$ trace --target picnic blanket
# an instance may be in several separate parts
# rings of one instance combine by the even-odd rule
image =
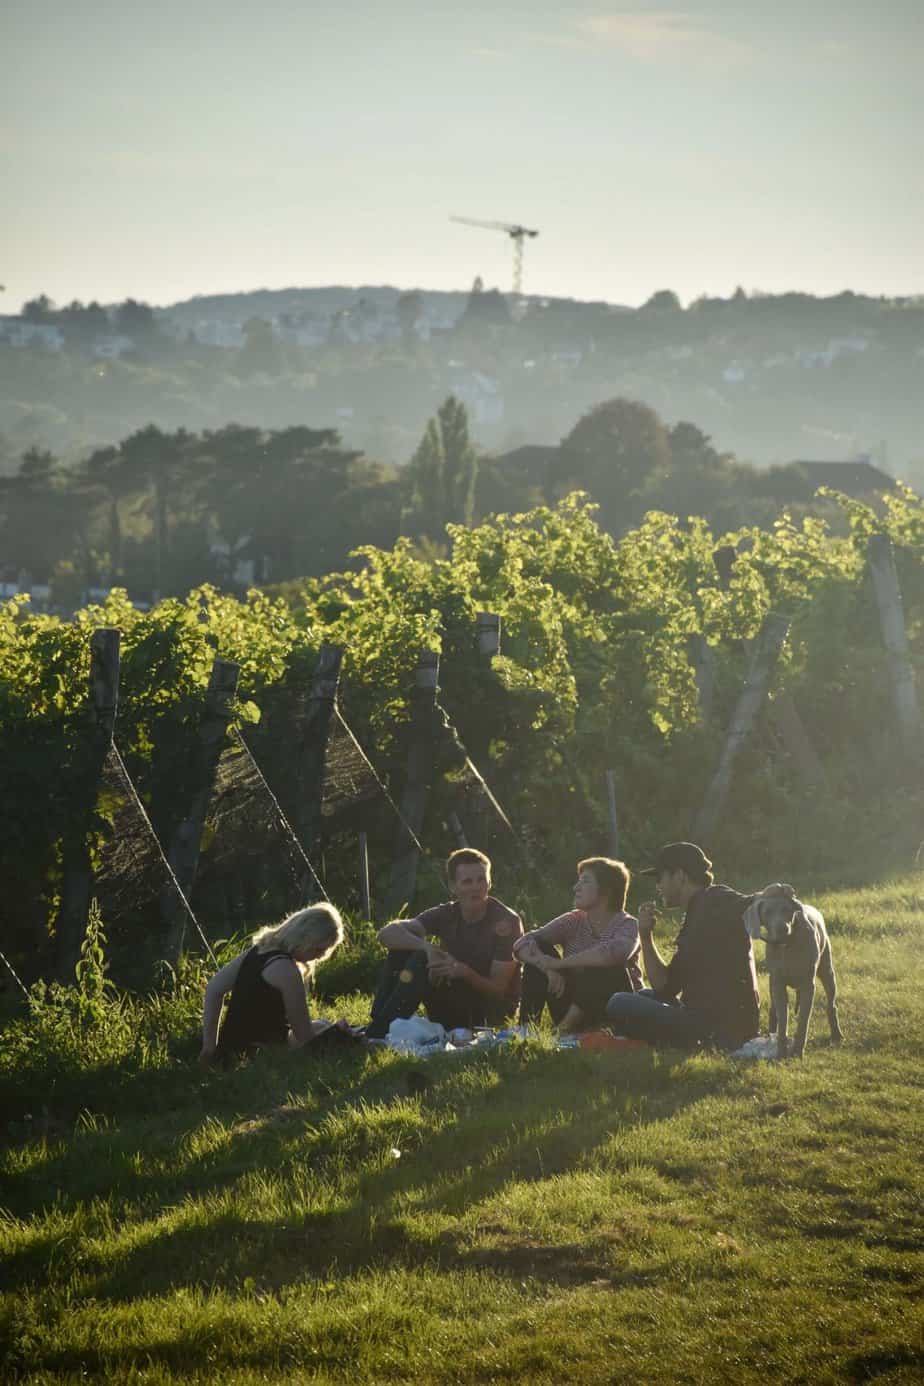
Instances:
[[[385,1044],[388,1048],[419,1058],[428,1058],[435,1054],[476,1052],[518,1039],[539,1038],[538,1032],[521,1026],[503,1028],[455,1029],[448,1032],[441,1025],[418,1016],[407,1019],[397,1019],[391,1022]],[[645,1047],[643,1042],[615,1036],[606,1031],[599,1030],[580,1034],[557,1037],[553,1046],[559,1049],[573,1049],[577,1048],[597,1050]]]

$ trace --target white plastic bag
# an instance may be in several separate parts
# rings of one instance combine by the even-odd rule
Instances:
[[[443,1026],[435,1022],[431,1022],[421,1017],[415,1016],[408,1019],[395,1019],[390,1024],[387,1039],[388,1047],[399,1051],[419,1055],[443,1051],[446,1043],[446,1033]]]

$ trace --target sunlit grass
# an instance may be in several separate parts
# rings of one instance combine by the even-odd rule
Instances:
[[[194,1033],[176,1031],[159,1063],[81,1101],[80,1089],[48,1089],[29,1116],[16,1107],[2,1161],[0,1340],[6,1379],[172,1382],[521,1381],[918,1381],[924,1369],[924,1235],[920,1187],[922,1003],[918,957],[924,920],[919,876],[876,887],[816,895],[831,924],[847,1044],[833,1048],[819,1003],[804,1062],[778,1065],[638,1050],[591,1054],[530,1044],[423,1064],[385,1052],[322,1059],[267,1054],[234,1072],[203,1075],[193,1068]],[[335,1008],[359,1019],[367,999],[354,996]]]

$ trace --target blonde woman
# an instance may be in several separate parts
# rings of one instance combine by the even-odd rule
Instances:
[[[330,1025],[328,1021],[310,1021],[304,984],[320,961],[330,956],[343,939],[343,923],[338,910],[329,903],[319,903],[290,914],[281,924],[264,928],[254,933],[251,947],[223,966],[207,983],[204,1002],[202,1047],[198,1061],[204,1066],[243,1053],[262,1043],[282,1043],[299,1050]],[[218,1030],[224,996],[232,993],[219,1037]]]

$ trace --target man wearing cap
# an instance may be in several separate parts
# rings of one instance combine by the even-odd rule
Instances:
[[[666,845],[658,853],[654,865],[637,874],[655,876],[657,891],[665,908],[684,908],[685,914],[672,959],[667,963],[654,943],[655,905],[653,901],[640,905],[638,919],[643,961],[651,990],[613,995],[607,1006],[607,1017],[616,1033],[656,1044],[690,1049],[706,1043],[733,1050],[759,1032],[759,1001],[752,943],[743,922],[744,911],[752,899],[724,885],[714,885],[711,862],[699,846],[685,841]]]

